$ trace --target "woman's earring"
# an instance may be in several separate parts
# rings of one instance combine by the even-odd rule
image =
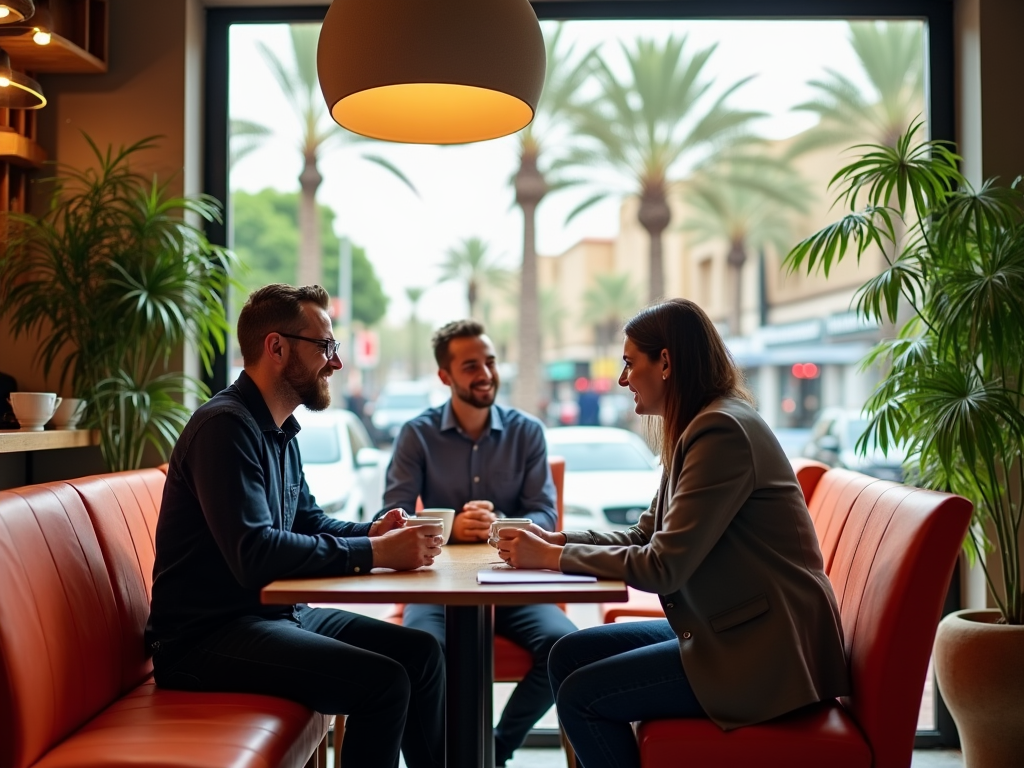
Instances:
[[[667,374],[663,373],[662,379],[665,380],[667,380]]]

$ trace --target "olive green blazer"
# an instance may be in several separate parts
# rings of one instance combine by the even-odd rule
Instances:
[[[721,398],[708,405],[692,421],[679,440],[656,497],[635,526],[620,532],[568,532],[560,561],[561,570],[624,580],[630,586],[659,595],[669,622],[678,637],[683,667],[697,698],[710,718],[725,730],[767,720],[810,703],[850,693],[839,611],[823,562],[813,526],[793,469],[773,434],[751,406],[738,398]]]

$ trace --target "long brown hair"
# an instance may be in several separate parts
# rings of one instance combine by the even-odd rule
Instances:
[[[704,311],[694,302],[682,298],[667,300],[644,309],[625,324],[624,332],[634,345],[652,361],[658,361],[663,350],[667,350],[671,367],[660,439],[660,448],[663,465],[667,470],[677,441],[696,415],[714,399],[724,396],[738,397],[752,404],[754,400],[744,384],[742,374],[734,362],[719,333]]]

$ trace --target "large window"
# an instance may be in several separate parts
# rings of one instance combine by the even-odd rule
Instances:
[[[761,413],[789,453],[853,465],[842,449],[878,376],[858,365],[872,344],[896,329],[867,326],[850,308],[856,288],[882,267],[882,253],[844,264],[828,277],[786,274],[781,262],[791,246],[835,217],[827,183],[860,143],[890,144],[917,121],[921,137],[952,139],[951,4],[935,1],[833,3],[832,2],[538,2],[553,81],[534,124],[521,134],[481,144],[447,148],[385,144],[345,134],[330,121],[310,68],[323,9],[220,9],[208,11],[208,192],[228,201],[228,226],[213,236],[234,246],[246,268],[235,276],[241,287],[227,299],[234,318],[248,290],[268,282],[321,282],[338,300],[331,306],[346,368],[334,378],[336,401],[357,411],[382,447],[393,430],[374,423],[373,406],[394,410],[402,397],[431,401],[435,373],[428,345],[432,328],[470,314],[485,323],[500,355],[504,398],[546,420],[550,427],[588,423],[636,430],[630,399],[617,388],[622,322],[655,297],[688,296],[704,306],[744,370]],[[532,336],[521,322],[523,258],[536,258],[536,301],[525,306],[539,332]],[[943,714],[929,685],[919,724],[922,743],[940,740]],[[220,363],[214,388],[227,382],[241,362],[233,349]],[[898,474],[900,466],[880,460],[856,468]],[[527,215],[535,216],[536,242],[523,242]],[[515,186],[536,167],[540,184]]]

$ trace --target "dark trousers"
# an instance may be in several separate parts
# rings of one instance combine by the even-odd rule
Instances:
[[[346,768],[398,767],[400,746],[409,768],[442,768],[444,761],[444,662],[440,645],[425,633],[345,611],[298,606],[292,618],[243,617],[230,622],[185,649],[161,647],[154,659],[156,683],[162,687],[196,691],[217,691],[268,694],[292,700],[324,714],[348,715],[341,757]]]
[[[577,632],[558,641],[552,650],[549,661],[549,675],[561,724],[576,753],[579,768],[640,768],[639,752],[631,722],[659,718],[706,717],[690,686],[682,666],[678,639],[666,620],[601,625]]]
[[[533,667],[517,685],[504,710],[494,732],[496,764],[503,765],[523,742],[532,727],[553,703],[547,668],[549,652],[557,640],[575,631],[576,627],[556,605],[529,605],[525,606],[500,606],[494,609],[494,632],[509,639],[528,650],[533,656]],[[429,632],[443,645],[445,640],[444,606],[408,604],[404,608],[403,625]]]

